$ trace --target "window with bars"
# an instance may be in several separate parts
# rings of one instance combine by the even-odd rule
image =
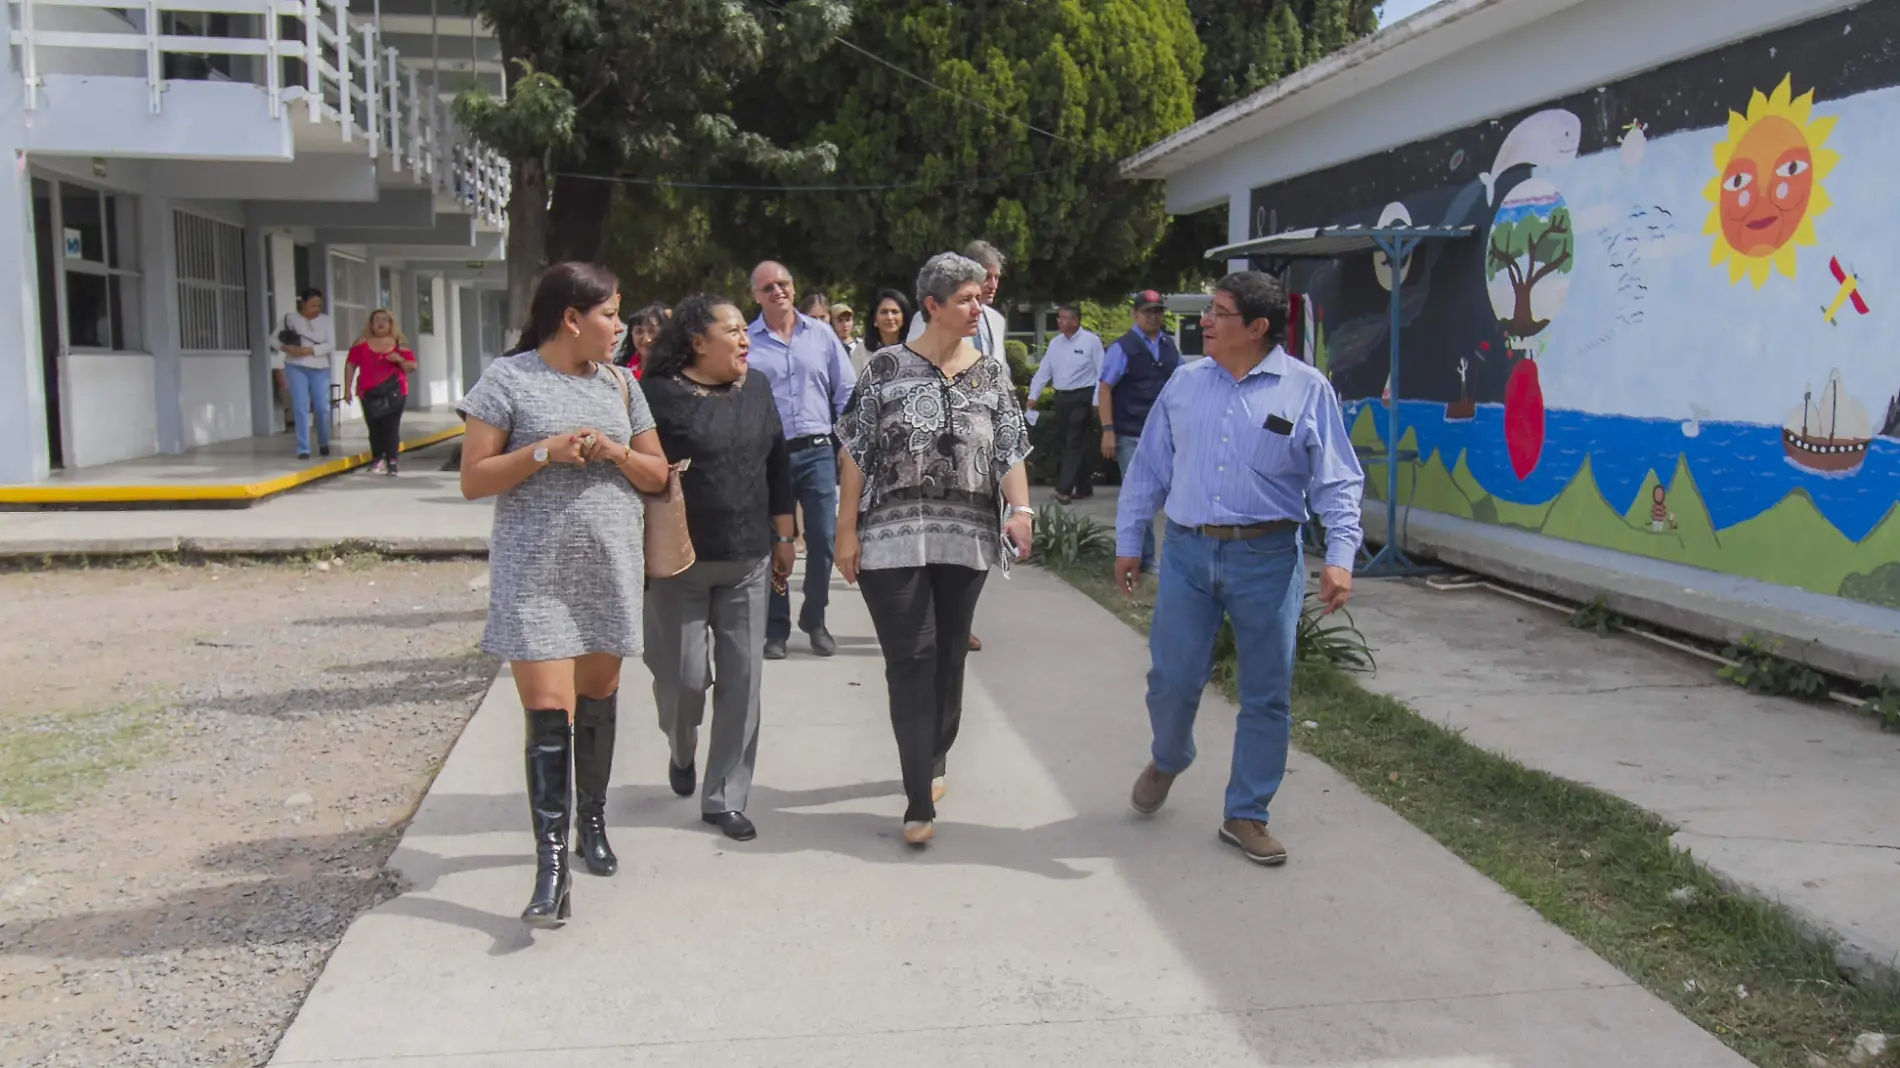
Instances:
[[[191,351],[249,351],[250,333],[245,296],[246,265],[243,227],[181,211],[174,211],[180,349]]]

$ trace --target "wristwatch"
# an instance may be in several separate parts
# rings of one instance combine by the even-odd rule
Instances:
[[[549,450],[545,445],[535,447],[532,453],[532,459],[538,464],[546,464],[549,460],[550,455]]]
[[[788,536],[783,536],[773,535],[773,541],[778,544],[795,544],[797,540],[796,537]]]

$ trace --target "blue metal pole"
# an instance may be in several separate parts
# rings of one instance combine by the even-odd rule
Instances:
[[[1389,379],[1387,390],[1388,414],[1387,514],[1386,547],[1391,558],[1397,560],[1403,548],[1397,545],[1397,475],[1399,440],[1399,385],[1402,267],[1404,247],[1404,238],[1387,239],[1382,237],[1379,242],[1388,256],[1390,295]]]

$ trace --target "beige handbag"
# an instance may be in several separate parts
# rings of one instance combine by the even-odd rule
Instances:
[[[646,577],[651,578],[669,578],[679,575],[694,565],[696,557],[688,526],[680,475],[691,465],[689,459],[670,466],[665,490],[659,494],[641,494],[645,510],[644,559]],[[602,363],[601,369],[612,375],[622,396],[623,406],[630,408],[629,386],[623,372],[613,365]]]

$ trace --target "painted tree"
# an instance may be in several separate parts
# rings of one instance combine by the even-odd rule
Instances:
[[[1575,244],[1569,209],[1560,206],[1547,214],[1527,212],[1508,219],[1501,218],[1491,231],[1486,258],[1486,278],[1493,281],[1501,272],[1507,276],[1512,294],[1511,312],[1508,318],[1499,316],[1506,334],[1515,339],[1529,338],[1543,331],[1549,324],[1549,318],[1537,318],[1533,297],[1536,286],[1554,273],[1568,274],[1573,269]]]
[[[1202,118],[1373,32],[1377,28],[1380,0],[1188,0],[1188,7],[1204,51],[1203,70],[1196,91],[1196,116]]]
[[[817,55],[850,18],[847,0],[777,0],[769,12],[731,0],[470,0],[471,11],[494,28],[507,72],[505,101],[475,90],[457,99],[456,112],[474,131],[511,159],[508,258],[512,317],[520,319],[533,276],[550,261],[598,258],[614,193],[611,183],[571,175],[689,177],[736,159],[762,173],[809,178],[827,173],[836,156],[831,144],[818,137],[789,148],[732,119],[731,86],[760,68],[767,55]]]
[[[1168,225],[1158,185],[1123,181],[1116,168],[1119,160],[1192,121],[1193,86],[1200,75],[1200,47],[1180,0],[1067,0],[1044,3],[944,3],[940,0],[895,0],[865,7],[845,38],[862,51],[834,50],[822,65],[791,54],[737,90],[735,116],[778,143],[805,148],[838,145],[837,185],[889,187],[872,190],[730,193],[712,221],[723,246],[786,259],[798,276],[908,288],[925,257],[980,236],[994,242],[1013,258],[1007,292],[1014,298],[1105,296],[1146,284],[1143,268]],[[739,165],[728,172],[736,182],[759,178],[757,167]],[[948,92],[922,85],[904,71],[928,79]]]

